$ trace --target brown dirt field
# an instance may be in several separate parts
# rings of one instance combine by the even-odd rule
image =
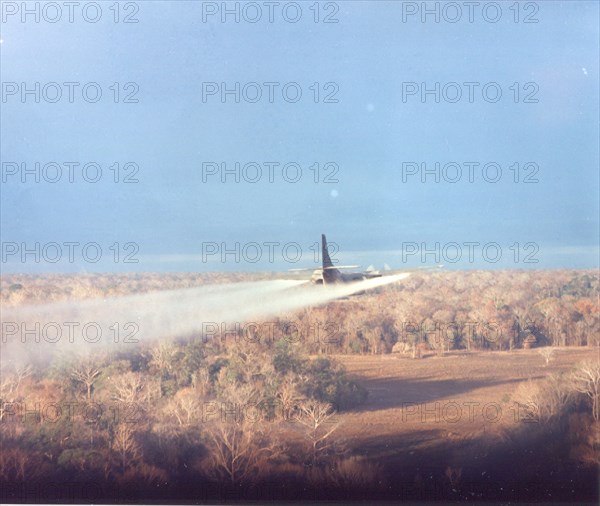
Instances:
[[[598,349],[562,348],[555,351],[554,358],[548,365],[536,349],[507,352],[476,352],[454,351],[440,357],[430,355],[422,359],[412,359],[397,355],[358,356],[338,355],[334,357],[344,364],[348,372],[368,389],[369,396],[365,404],[353,412],[340,414],[344,436],[352,440],[358,451],[364,450],[372,457],[389,455],[394,452],[385,438],[396,441],[404,440],[412,446],[427,443],[427,436],[420,444],[416,435],[426,434],[447,440],[463,440],[485,435],[501,441],[509,431],[524,423],[529,414],[518,408],[514,399],[514,393],[520,383],[543,378],[552,373],[570,371],[577,362],[598,357]],[[378,439],[381,443],[379,448],[368,444]]]

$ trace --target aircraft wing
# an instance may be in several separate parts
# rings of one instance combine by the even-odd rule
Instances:
[[[288,269],[289,272],[296,272],[309,271],[334,269],[354,269],[362,267],[360,265],[356,265],[340,266],[335,265],[322,268],[324,267],[315,266],[317,267],[296,268]]]
[[[377,271],[383,276],[394,275],[404,273],[420,272],[424,272],[436,270],[440,269],[444,267],[443,265],[438,265],[434,266],[423,266],[415,268],[399,269],[390,269],[381,271]]]

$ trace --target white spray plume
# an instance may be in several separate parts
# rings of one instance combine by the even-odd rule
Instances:
[[[276,280],[200,286],[196,288],[161,291],[103,299],[87,299],[40,305],[27,305],[3,310],[1,319],[2,341],[2,369],[9,364],[26,362],[51,361],[53,357],[91,354],[109,349],[117,351],[130,349],[138,344],[187,336],[200,335],[206,324],[226,324],[246,322],[325,303],[335,299],[396,282],[409,277],[409,272],[344,284],[316,286],[305,281],[289,280]]]

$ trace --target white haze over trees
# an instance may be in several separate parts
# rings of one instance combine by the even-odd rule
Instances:
[[[405,279],[409,272],[351,283],[326,286],[315,286],[302,280],[276,280],[210,285],[195,288],[161,291],[110,298],[60,302],[42,305],[26,305],[4,310],[2,316],[2,369],[10,364],[51,361],[54,357],[121,349],[156,340],[198,335],[200,337],[206,325],[241,324],[319,304]]]

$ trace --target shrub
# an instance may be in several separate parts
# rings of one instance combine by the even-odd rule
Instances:
[[[367,396],[366,389],[357,383],[347,378],[344,367],[327,358],[317,358],[307,365],[306,372],[308,379],[301,387],[302,393],[308,397],[324,402],[328,402],[334,405],[338,409],[351,408],[365,401]]]

